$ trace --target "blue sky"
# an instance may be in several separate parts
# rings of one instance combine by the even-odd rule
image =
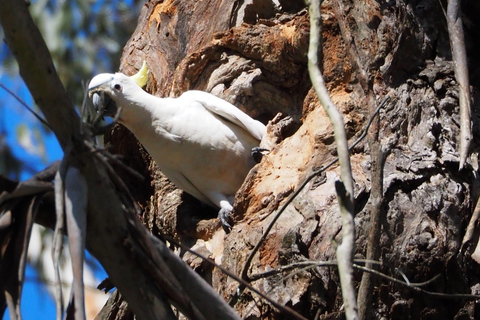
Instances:
[[[54,134],[45,129],[35,117],[10,94],[0,88],[0,138],[4,137],[15,158],[24,164],[18,179],[25,180],[46,167],[54,161],[63,158],[63,153]],[[87,37],[93,35],[95,43],[101,44],[95,53],[96,57],[89,67],[98,68],[110,68],[109,65],[118,65],[118,61],[111,61],[112,43],[118,44],[119,51],[123,47],[125,39],[121,40],[115,39],[118,24],[123,22],[122,26],[128,26],[133,29],[127,32],[132,32],[135,25],[129,26],[127,20],[135,24],[140,9],[144,2],[129,0],[99,0],[87,4],[88,8],[88,18],[94,18],[88,26],[79,25],[80,17],[77,12],[79,8],[73,9],[70,22],[74,25],[74,32],[67,35],[55,34],[44,34],[44,37],[50,36],[50,40],[54,43],[66,43],[70,49],[74,40],[81,40],[88,41]],[[54,303],[39,280],[39,276],[33,267],[28,266],[26,272],[26,280],[24,285],[21,303],[22,315],[24,319],[52,319],[56,318]],[[25,84],[15,68],[8,64],[10,69],[6,69],[4,61],[12,58],[11,54],[3,40],[0,44],[0,83],[12,91],[30,107],[36,110],[31,96]],[[98,263],[95,273],[96,278],[102,280],[107,276]],[[72,54],[83,59],[81,41],[77,45],[79,53],[74,48]],[[102,21],[96,20],[94,16],[101,12],[104,8],[107,12]],[[105,22],[110,29],[89,30],[103,25],[96,22]],[[44,18],[55,27],[55,18],[47,14]],[[47,3],[48,8],[54,8],[59,3],[54,0]],[[74,7],[83,3],[80,1],[68,2]],[[2,320],[9,319],[8,309]],[[88,35],[82,28],[86,28],[92,34]],[[108,32],[102,35],[94,32]],[[43,255],[50,255],[50,252],[44,252]],[[124,20],[129,17],[134,19]]]
[[[62,158],[63,152],[59,146],[57,139],[52,133],[45,132],[43,135],[45,147],[47,151],[46,157],[40,157],[32,154],[20,146],[18,142],[17,129],[19,125],[25,125],[28,127],[40,126],[38,120],[12,96],[0,87],[0,131],[6,134],[7,143],[11,148],[16,158],[25,163],[35,171],[39,171],[46,167],[49,163]],[[27,280],[23,288],[21,310],[24,319],[55,319],[55,308],[54,303],[41,283],[37,280],[39,276],[35,269],[28,265],[25,276]],[[5,86],[12,91],[29,106],[32,107],[32,98],[27,88],[22,79],[18,76],[11,77],[4,73],[0,77],[0,82]],[[22,170],[20,176],[20,180],[28,179],[31,175],[36,173],[29,170]],[[8,309],[4,315],[3,319],[10,319]]]
[[[5,134],[7,142],[16,158],[27,166],[20,172],[20,180],[25,180],[31,177],[35,173],[42,170],[54,161],[62,159],[63,153],[54,134],[43,128],[38,120],[13,96],[0,87],[0,132]],[[56,315],[55,306],[53,301],[40,280],[41,276],[37,272],[32,266],[28,265],[26,271],[25,281],[22,294],[21,307],[23,318],[27,320],[32,319],[42,320],[43,319],[55,319]],[[35,109],[32,98],[25,84],[19,75],[9,75],[0,69],[0,83],[12,91],[31,108]],[[44,144],[45,154],[39,154],[25,148],[19,143],[18,128],[23,126],[32,129],[36,128],[41,134],[41,139],[37,140],[33,138],[33,150],[35,150],[35,144]],[[106,274],[97,262],[97,268],[95,272],[96,278],[101,279],[105,278]],[[8,309],[3,316],[4,320],[10,319]],[[45,254],[50,254],[50,252],[45,252]]]
[[[14,97],[0,87],[0,131],[6,134],[7,143],[12,150],[16,158],[33,170],[22,170],[19,180],[24,180],[30,178],[34,173],[43,169],[50,163],[63,157],[63,153],[54,134],[45,130],[37,119],[19,102]],[[42,134],[42,138],[46,151],[45,156],[40,156],[20,146],[17,129],[22,125],[31,129],[36,127]],[[25,84],[19,75],[11,77],[5,73],[0,73],[0,83],[12,91],[31,108],[35,109],[32,98]]]
[[[35,269],[29,265],[27,265],[25,276],[26,280],[23,289],[21,309],[23,318],[27,320],[32,319],[55,319],[56,314],[54,302],[50,297],[44,286],[38,281],[38,275]],[[10,319],[8,311],[5,314],[4,319]]]

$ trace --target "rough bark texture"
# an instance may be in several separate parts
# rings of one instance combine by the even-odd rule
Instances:
[[[137,70],[145,58],[151,72],[146,90],[158,96],[177,96],[189,88],[209,91],[229,101],[265,123],[279,112],[292,118],[271,122],[269,134],[270,153],[253,170],[237,195],[234,210],[236,222],[231,234],[225,235],[214,218],[216,211],[203,205],[168,182],[128,130],[118,125],[107,138],[114,152],[123,155],[127,164],[145,175],[145,181],[139,181],[125,173],[124,177],[144,211],[143,222],[155,233],[167,234],[212,258],[231,272],[239,275],[249,254],[283,202],[316,167],[321,167],[336,157],[332,128],[311,87],[307,73],[308,15],[300,1],[281,1],[281,9],[268,0],[238,1],[151,1],[144,5],[137,29],[123,51],[121,71],[129,75]],[[400,280],[404,274],[410,282],[423,282],[440,275],[423,289],[447,293],[480,293],[478,265],[470,256],[478,241],[478,233],[460,253],[465,230],[478,197],[478,116],[473,103],[474,139],[466,168],[458,172],[458,149],[459,125],[458,88],[452,68],[447,28],[442,6],[446,8],[445,0],[395,1],[324,1],[322,9],[324,29],[323,60],[324,75],[334,102],[343,114],[351,144],[359,137],[374,108],[392,88],[396,97],[379,112],[378,128],[378,150],[384,153],[382,214],[378,270]],[[287,208],[275,225],[250,266],[250,275],[304,260],[334,260],[341,225],[334,185],[339,176],[337,167],[333,166],[313,180]],[[286,279],[287,272],[252,282],[253,286],[281,303],[292,307],[307,318],[340,319],[342,302],[336,267],[322,267],[298,271]],[[374,292],[367,316],[373,319],[472,319],[480,314],[475,302],[461,299],[444,299],[423,294],[379,278],[374,278]],[[364,258],[370,229],[369,216],[375,199],[370,199],[371,180],[371,146],[365,140],[352,151],[351,158],[355,185],[357,248],[356,258]],[[235,306],[239,314],[248,318],[277,319],[282,317],[274,308],[247,290]],[[236,292],[236,282],[186,253],[183,258],[200,272],[227,300]],[[468,56],[476,57],[479,49],[478,16],[480,5],[473,0],[464,2]],[[474,98],[478,97],[479,65],[475,58],[469,64]]]

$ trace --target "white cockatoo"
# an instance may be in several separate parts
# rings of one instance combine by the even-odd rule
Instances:
[[[203,202],[220,209],[218,216],[224,228],[229,229],[229,219],[235,194],[243,182],[249,171],[255,163],[251,154],[252,149],[257,148],[266,131],[266,127],[226,101],[211,94],[200,91],[187,91],[177,98],[160,98],[149,94],[141,88],[147,83],[147,69],[145,61],[140,71],[135,75],[130,77],[121,73],[109,74],[99,74],[92,79],[89,85],[89,94],[97,108],[103,108],[106,116],[113,116],[119,111],[118,121],[128,128],[143,145],[166,176],[178,187]]]

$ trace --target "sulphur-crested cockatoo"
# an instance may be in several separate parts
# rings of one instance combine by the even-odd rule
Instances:
[[[109,74],[99,74],[92,79],[89,85],[89,95],[97,106],[104,109],[106,115],[113,116],[120,109],[118,120],[132,132],[143,145],[163,172],[175,185],[203,202],[220,209],[219,218],[223,226],[228,229],[230,227],[228,223],[234,197],[254,163],[250,151],[257,147],[266,130],[262,123],[253,119],[231,104],[211,94],[200,91],[187,91],[177,98],[160,98],[149,94],[142,89],[147,81],[147,68],[145,63],[136,75],[129,77],[121,73]]]

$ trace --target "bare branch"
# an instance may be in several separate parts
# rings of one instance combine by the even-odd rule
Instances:
[[[321,72],[318,58],[321,45],[321,14],[320,1],[316,0],[311,0],[309,5],[310,19],[310,42],[308,54],[308,67],[313,86],[321,103],[330,119],[333,125],[340,167],[340,175],[342,188],[337,188],[337,192],[342,220],[342,242],[337,248],[337,257],[339,264],[339,271],[346,316],[347,319],[358,319],[356,297],[353,282],[353,270],[352,265],[355,239],[354,220],[354,207],[353,203],[354,195],[353,182],[346,134],[342,116],[336,108],[331,100],[325,85]],[[343,196],[338,191],[344,188]]]
[[[468,225],[466,229],[466,231],[462,241],[462,244],[460,252],[462,253],[466,250],[466,246],[473,238],[478,225],[478,222],[480,218],[480,198],[478,198],[473,212]]]
[[[21,76],[27,85],[37,105],[39,106],[57,137],[61,146],[64,148],[67,144],[74,132],[79,132],[79,118],[75,112],[72,104],[56,72],[49,51],[44,42],[43,38],[31,17],[28,10],[28,3],[25,1],[12,1],[2,0],[0,3],[0,19],[8,46],[18,62]]]
[[[385,156],[385,152],[382,148],[379,138],[379,120],[378,117],[373,126],[372,132],[368,135],[368,141],[370,148],[371,170],[371,188],[369,200],[369,213],[370,218],[368,230],[369,230],[366,253],[365,257],[367,261],[366,267],[373,269],[374,265],[370,262],[377,260],[380,253],[380,247],[378,244],[380,240],[381,230],[381,219],[384,212],[383,179],[383,171]],[[371,273],[363,273],[359,288],[358,295],[359,318],[362,320],[369,318],[367,313],[370,309],[373,293],[373,277]],[[373,104],[374,102],[371,91],[369,91],[367,99]]]
[[[397,279],[370,268],[354,264],[354,268],[360,270],[373,274],[386,279],[397,284],[402,285],[411,289],[425,294],[442,298],[451,299],[463,299],[476,300],[480,299],[480,296],[476,295],[468,294],[451,294],[428,291],[419,287],[423,285],[431,282],[439,276],[435,276],[433,279],[420,283],[409,283]]]
[[[403,281],[373,269],[357,264],[360,262],[368,262],[371,264],[380,264],[380,262],[356,259],[354,261],[353,268],[387,280],[396,284],[404,286],[415,291],[429,295],[447,299],[459,299],[476,300],[480,299],[479,295],[468,294],[444,293],[431,291],[420,288],[430,284],[442,276],[438,274],[432,278],[423,282],[416,283],[408,281],[404,276],[404,281]],[[264,277],[268,277],[282,272],[301,268],[303,272],[311,268],[326,267],[334,267],[338,266],[338,262],[334,260],[330,261],[317,261],[308,260],[299,262],[277,268],[273,270],[256,275],[254,276],[257,280]]]
[[[52,250],[52,258],[54,267],[55,283],[55,296],[56,314],[57,320],[61,320],[63,317],[64,304],[63,293],[61,282],[60,265],[59,262],[63,246],[64,226],[64,202],[63,175],[60,174],[60,171],[64,171],[63,165],[62,167],[63,161],[60,168],[55,176],[55,205],[56,217]]]
[[[72,290],[73,299],[75,308],[74,315],[75,320],[86,320],[85,309],[85,298],[83,276],[84,257],[86,238],[86,219],[87,215],[86,211],[87,203],[87,185],[86,180],[79,169],[74,164],[70,164],[65,174],[64,183],[65,188],[64,192],[65,204],[65,214],[66,218],[70,253],[72,264],[73,279]]]
[[[287,306],[285,306],[268,297],[268,296],[252,286],[245,280],[237,276],[220,265],[218,265],[210,259],[182,244],[178,242],[173,239],[169,238],[168,240],[176,245],[181,247],[182,249],[191,253],[199,257],[206,262],[213,265],[217,268],[223,273],[230,277],[241,284],[243,288],[247,288],[261,297],[272,304],[273,306],[286,315],[287,315],[296,319],[305,319],[304,317],[292,309]],[[185,283],[189,284],[192,282],[188,281]],[[173,264],[171,267],[175,267]],[[198,298],[201,299],[200,295]]]
[[[337,266],[337,261],[312,261],[309,260],[305,261],[297,262],[287,265],[283,265],[271,270],[255,274],[251,276],[251,280],[254,281],[272,276],[281,273],[295,269],[299,268],[312,267],[312,266],[317,267],[328,267]]]
[[[459,86],[460,123],[460,151],[459,149],[460,158],[459,169],[462,169],[468,156],[469,147],[472,139],[471,124],[471,98],[470,89],[468,68],[463,27],[461,16],[461,5],[459,0],[449,0],[447,8],[447,22],[451,48],[453,65],[456,79]]]
[[[25,108],[39,121],[44,125],[51,130],[52,129],[48,123],[34,110],[29,106],[17,95],[16,94],[1,83],[0,84],[0,88],[1,88],[7,92],[7,93],[13,97]]]
[[[48,50],[38,29],[30,16],[26,2],[18,1],[0,0],[0,17],[7,43],[19,63],[20,72],[35,100],[57,137],[62,147],[72,144],[72,155],[78,158],[78,167],[85,178],[88,188],[87,225],[87,247],[103,266],[114,284],[126,299],[137,318],[145,320],[154,319],[175,319],[170,303],[174,304],[182,313],[189,317],[196,317],[191,303],[201,312],[204,318],[215,319],[237,319],[239,318],[208,284],[171,252],[168,256],[169,263],[175,262],[175,269],[165,269],[165,261],[160,265],[158,258],[164,259],[168,250],[164,243],[154,239],[140,223],[135,214],[135,205],[120,191],[116,188],[97,153],[92,153],[88,143],[90,139],[87,134],[83,135],[80,129],[80,121],[56,73]],[[176,283],[172,280],[159,283],[155,275],[170,273],[179,283],[183,283],[182,288],[162,287],[165,283]],[[190,298],[189,285],[196,287],[196,295],[203,298],[197,300]],[[167,296],[168,290],[178,290],[180,294],[187,293],[182,299],[176,299],[179,295]],[[215,307],[205,301],[215,301]],[[184,275],[182,279],[177,278],[179,274]],[[159,250],[164,250],[159,257]]]

